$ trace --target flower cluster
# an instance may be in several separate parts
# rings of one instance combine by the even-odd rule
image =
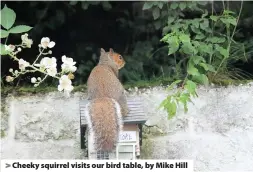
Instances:
[[[75,66],[76,62],[71,58],[70,57],[66,57],[66,55],[63,55],[61,59],[62,61],[61,69],[62,71],[58,73],[57,70],[57,59],[54,57],[50,57],[46,56],[40,59],[40,62],[37,63],[37,62],[41,56],[41,55],[45,55],[52,54],[52,51],[44,52],[48,49],[52,49],[55,45],[55,41],[50,41],[50,38],[46,37],[43,37],[39,45],[39,54],[33,63],[30,63],[25,60],[21,58],[17,58],[17,53],[21,51],[22,49],[20,48],[31,48],[31,47],[33,43],[32,39],[28,39],[28,35],[27,33],[21,36],[22,43],[20,45],[16,45],[8,44],[10,45],[5,45],[5,49],[11,57],[12,58],[16,61],[17,61],[19,66],[19,70],[12,71],[14,70],[9,68],[9,72],[13,75],[11,76],[6,76],[6,81],[9,82],[13,82],[15,78],[22,74],[28,73],[39,72],[43,74],[44,74],[44,78],[38,77],[32,77],[31,79],[31,83],[33,83],[35,87],[36,87],[41,83],[49,76],[56,78],[59,80],[58,90],[61,91],[71,92],[73,89],[71,78],[72,80],[74,77],[73,73],[77,70],[77,67]]]

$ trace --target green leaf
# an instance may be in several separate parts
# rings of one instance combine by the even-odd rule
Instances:
[[[224,47],[218,46],[216,46],[216,48],[220,53],[220,54],[224,56],[224,58],[228,58],[229,56],[229,51],[228,50],[223,48]]]
[[[184,53],[190,55],[198,53],[197,52],[196,48],[192,46],[191,42],[184,42],[182,46],[181,45],[181,49],[183,52]]]
[[[158,6],[161,10],[163,7],[163,2],[158,2]]]
[[[168,25],[170,25],[173,21],[174,23],[175,18],[173,17],[168,17]]]
[[[207,30],[205,29],[209,28],[209,21],[207,19],[205,20],[201,23],[200,24],[200,28],[203,30]]]
[[[195,38],[196,40],[200,40],[206,37],[205,36],[205,35],[201,33],[201,34],[196,35]]]
[[[10,29],[9,32],[12,33],[20,33],[27,32],[32,29],[32,27],[24,25],[18,25],[20,26],[16,26]]]
[[[5,38],[8,37],[9,33],[9,32],[1,29],[0,31],[1,33],[1,38]]]
[[[193,21],[192,19],[192,25],[196,27],[197,28],[199,28],[199,24],[200,26],[199,22],[200,23],[198,19],[194,19]]]
[[[109,3],[111,2],[105,1],[102,2],[103,9],[107,11],[111,9],[112,7],[113,6]],[[89,5],[89,4],[88,3],[88,5]]]
[[[178,50],[179,47],[178,38],[177,36],[171,36],[170,38],[169,36],[167,41],[169,44],[169,51],[168,55],[170,55],[174,53]]]
[[[204,1],[197,1],[198,4],[203,6],[207,5],[208,2]]]
[[[178,6],[178,2],[172,2],[170,6],[171,9],[176,9]]]
[[[215,70],[213,66],[206,63],[200,63],[199,65],[205,69],[207,71],[215,72]]]
[[[214,16],[212,15],[211,14],[210,19],[216,22],[218,20],[218,16]]]
[[[87,10],[89,6],[89,4],[87,2],[83,1],[81,3],[81,7],[83,10]],[[104,3],[102,3],[103,9],[104,7]]]
[[[200,34],[201,32],[199,29],[192,25],[190,27],[193,32],[197,34]]]
[[[175,102],[171,102],[167,105],[167,109],[168,115],[169,113],[168,119],[170,119],[175,116],[177,110],[177,106]]]
[[[216,43],[223,43],[227,40],[223,37],[219,37],[213,36],[215,37],[210,37],[206,39],[207,42]]]
[[[188,74],[195,76],[193,75],[199,75],[199,72],[197,68],[195,68],[191,61],[191,59],[188,64],[188,66],[187,70]]]
[[[162,21],[158,20],[154,22],[155,29],[157,30],[161,28],[161,22]]]
[[[8,53],[5,49],[5,45],[1,44],[1,55],[7,55]]]
[[[154,20],[158,19],[160,16],[160,9],[157,7],[156,6],[152,13],[153,15]]]
[[[197,87],[196,83],[190,80],[187,80],[185,87],[191,95],[195,95],[196,91],[196,87]]]
[[[190,36],[185,34],[181,34],[179,37],[179,38],[181,41],[181,42],[185,43],[189,43],[190,41]]]
[[[184,2],[180,2],[179,4],[179,8],[182,10],[184,10],[186,7],[186,3]]]
[[[235,14],[235,12],[228,10],[224,10],[223,14],[226,15]]]
[[[204,14],[202,14],[201,18],[205,18],[208,14],[208,11],[206,9]]]
[[[199,83],[202,84],[204,84],[206,87],[209,83],[209,81],[207,76],[203,74],[201,74],[197,76],[193,76],[193,80],[194,80]]]
[[[182,82],[182,80],[177,80],[175,81],[169,85],[167,89],[165,90],[170,90],[174,88],[178,83]]]
[[[232,25],[236,26],[237,25],[237,21],[236,18],[228,18],[227,21],[229,23]]]
[[[193,62],[195,64],[199,64],[201,62],[205,62],[205,59],[201,56],[194,56],[190,58]]]
[[[70,1],[69,4],[71,5],[75,5],[79,2],[77,1]]]
[[[146,10],[152,8],[153,4],[153,2],[145,2],[143,6],[142,10]]]
[[[16,13],[11,9],[6,6],[8,5],[5,5],[3,9],[1,11],[1,25],[7,30],[9,30],[13,25],[16,19]]]

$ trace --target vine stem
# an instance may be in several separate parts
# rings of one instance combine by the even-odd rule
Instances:
[[[45,72],[40,70],[32,65],[27,66],[35,70],[36,71],[40,72],[46,75],[47,75],[49,74]],[[15,61],[19,61],[19,60],[15,55],[9,54]],[[51,76],[59,80],[60,78],[56,76]]]
[[[243,5],[243,1],[241,1],[241,4],[239,13],[237,21],[232,34],[227,48],[228,52],[230,51],[230,48],[232,41],[233,38],[238,24],[242,10]],[[219,66],[216,71],[214,76],[216,76],[221,66],[224,62],[226,58],[223,58]]]

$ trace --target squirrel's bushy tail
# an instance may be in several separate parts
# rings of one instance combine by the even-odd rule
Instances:
[[[88,127],[90,131],[92,136],[94,149],[97,151],[101,150],[104,151],[112,151],[114,148],[118,140],[119,132],[121,131],[122,127],[122,118],[121,113],[120,106],[114,99],[108,98],[97,98],[88,103],[86,109],[86,118],[88,125]]]

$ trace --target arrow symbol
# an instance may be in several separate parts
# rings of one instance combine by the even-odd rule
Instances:
[[[6,168],[8,168],[12,165],[6,163]]]

